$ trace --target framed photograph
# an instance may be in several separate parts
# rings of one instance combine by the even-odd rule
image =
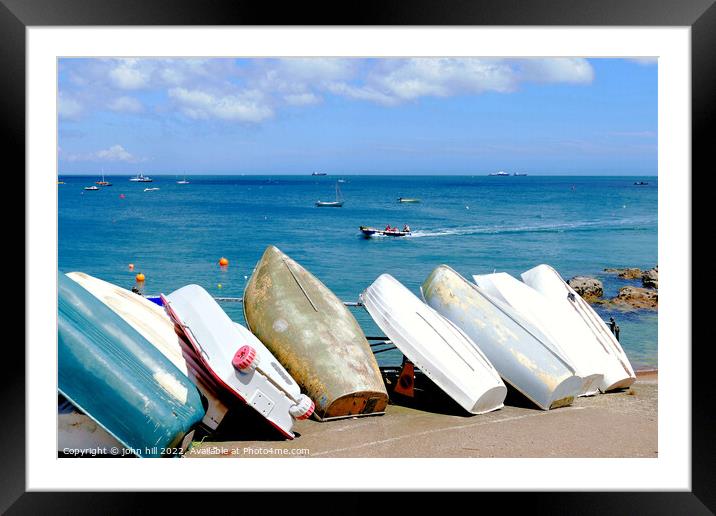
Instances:
[[[635,504],[651,513],[713,511],[713,454],[703,380],[708,359],[691,341],[691,169],[704,159],[713,110],[715,9],[710,1],[608,4],[598,14],[587,3],[531,2],[528,7],[498,2],[368,6],[353,19],[294,8],[274,13],[265,8],[109,4],[89,11],[76,2],[4,1],[0,8],[6,77],[3,115],[13,129],[5,140],[26,171],[26,350],[15,354],[5,395],[13,446],[7,451],[2,509],[82,511],[85,491],[350,491],[357,502],[363,491],[529,491],[545,507],[622,512]],[[107,493],[94,495],[98,504],[136,510],[136,502]]]

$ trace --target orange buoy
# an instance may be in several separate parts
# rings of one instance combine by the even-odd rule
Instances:
[[[228,266],[229,262],[227,258],[223,257],[222,256],[219,260],[219,265],[223,267]]]
[[[128,264],[128,267],[130,271],[133,271],[134,269],[134,265],[135,264],[132,263]]]
[[[139,282],[144,282],[145,280],[145,275],[141,272],[136,275],[136,281]]]

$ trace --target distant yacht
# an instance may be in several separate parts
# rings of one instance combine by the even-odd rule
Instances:
[[[183,180],[177,181],[177,184],[190,184],[190,182],[186,179],[186,175]]]
[[[512,175],[517,176],[526,176],[529,174],[525,173],[520,173],[516,172]]]
[[[314,172],[310,175],[315,176],[325,176],[328,174],[324,172]]]
[[[90,186],[84,187],[84,190],[93,191],[95,191],[101,189],[97,186],[94,185]]]
[[[149,187],[144,189],[144,192],[152,191],[156,191],[159,190],[159,187],[153,187],[149,188]]]
[[[138,176],[129,179],[130,182],[150,182],[154,181],[150,178],[151,177],[145,176],[141,173],[140,173],[136,175]]]
[[[511,175],[507,172],[503,171],[500,171],[491,173],[487,174],[490,176],[507,176]]]

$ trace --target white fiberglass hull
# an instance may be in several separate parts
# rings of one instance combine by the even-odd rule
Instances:
[[[81,272],[71,272],[66,275],[111,309],[144,337],[194,383],[208,402],[206,413],[202,422],[210,429],[215,430],[223,419],[228,409],[218,396],[214,384],[203,381],[202,366],[193,352],[184,349],[185,344],[175,331],[174,324],[161,307],[139,295],[110,283]]]
[[[576,330],[591,336],[593,348],[598,350],[602,356],[605,364],[603,373],[604,379],[600,386],[600,390],[606,391],[629,387],[636,379],[634,371],[620,344],[604,322],[589,304],[570,287],[552,267],[542,264],[521,274],[525,283],[562,307],[567,318],[564,322],[565,327],[570,326]]]
[[[405,356],[436,384],[467,411],[474,414],[480,414],[502,408],[507,390],[498,373],[474,342],[452,323],[424,303],[392,276],[383,274],[361,294],[360,298],[364,306],[376,323]]]
[[[486,295],[476,286],[445,265],[441,265],[434,270],[422,285],[423,296],[428,305],[462,329],[480,348],[497,370],[504,381],[510,384],[543,410],[571,404],[581,388],[583,381],[568,362],[552,349],[536,338],[522,326],[510,307]]]
[[[584,379],[579,396],[587,396],[599,393],[599,387],[603,381],[604,360],[599,351],[592,346],[591,338],[569,326],[565,326],[564,322],[567,316],[561,306],[507,273],[495,273],[484,275],[473,275],[476,284],[485,292],[510,306],[529,323],[539,329],[556,347],[560,353],[575,369],[576,374]]]
[[[125,447],[115,438],[95,421],[85,414],[75,411],[58,414],[58,431],[57,452],[65,454],[75,456],[113,455],[121,454]]]
[[[207,291],[197,285],[188,285],[162,298],[171,317],[181,327],[199,355],[211,378],[258,412],[287,437],[293,438],[291,407],[296,405],[301,395],[299,386],[268,349],[247,329],[231,320]],[[242,372],[236,369],[232,363],[235,354],[243,345],[249,345],[256,350],[258,369],[248,372]]]

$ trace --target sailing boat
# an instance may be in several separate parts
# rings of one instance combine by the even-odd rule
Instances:
[[[340,189],[338,183],[336,183],[336,201],[318,201],[314,204],[318,207],[342,207],[344,202],[341,195]]]
[[[96,181],[95,183],[96,185],[105,186],[112,186],[112,183],[109,182],[105,180],[105,177],[103,169],[102,170],[102,180],[100,181]]]
[[[190,183],[186,178],[186,176],[184,176],[184,179],[176,182],[178,184],[190,184]]]

